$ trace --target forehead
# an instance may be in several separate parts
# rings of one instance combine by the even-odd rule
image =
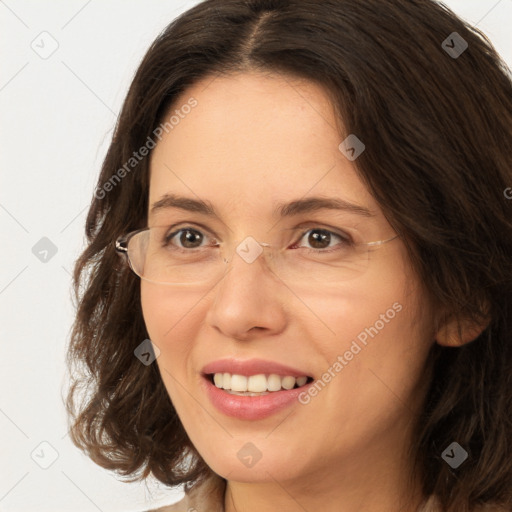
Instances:
[[[172,129],[165,133],[152,152],[150,168],[150,205],[166,193],[174,193],[205,198],[216,204],[220,210],[242,206],[247,214],[264,214],[263,209],[269,209],[276,203],[309,195],[336,196],[376,211],[378,207],[359,179],[352,164],[338,149],[341,139],[336,123],[334,110],[325,91],[317,84],[278,75],[265,75],[257,73],[246,73],[234,75],[204,79],[182,93],[166,117],[175,116]],[[181,108],[192,98],[196,101],[194,108]]]

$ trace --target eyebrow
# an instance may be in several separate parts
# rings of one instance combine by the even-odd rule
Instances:
[[[345,211],[366,217],[373,217],[376,215],[365,207],[351,203],[339,198],[310,197],[308,198],[295,200],[285,203],[279,203],[274,207],[273,214],[283,218],[320,210],[338,210]],[[158,211],[171,208],[175,208],[218,218],[219,216],[210,202],[181,196],[174,194],[166,194],[151,206],[151,213],[153,214]]]

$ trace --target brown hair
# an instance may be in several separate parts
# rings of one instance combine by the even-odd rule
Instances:
[[[145,367],[134,355],[134,349],[148,336],[141,312],[139,280],[121,261],[112,243],[118,236],[147,225],[149,157],[142,160],[115,184],[112,179],[161,123],[177,96],[201,78],[256,69],[314,81],[329,93],[340,119],[340,143],[350,132],[359,135],[367,149],[357,160],[357,172],[407,246],[412,264],[437,308],[470,319],[491,318],[488,327],[472,342],[455,349],[434,344],[428,358],[431,381],[410,454],[422,475],[424,495],[436,494],[444,511],[467,512],[480,503],[496,502],[512,508],[512,200],[507,200],[505,191],[512,186],[512,85],[510,72],[483,33],[460,20],[445,5],[427,0],[205,0],[177,18],[154,41],[137,70],[123,106],[86,221],[87,246],[76,263],[73,276],[78,308],[68,354],[72,380],[67,403],[72,420],[71,439],[98,464],[127,476],[144,477],[151,473],[167,485],[199,482],[211,472],[189,440],[172,405],[155,364]],[[454,471],[441,457],[443,450],[456,440],[469,454],[469,460]],[[456,31],[469,47],[456,59],[441,44]]]

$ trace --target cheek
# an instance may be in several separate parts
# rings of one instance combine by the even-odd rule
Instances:
[[[171,311],[170,307],[170,303],[163,292],[162,287],[158,287],[141,280],[141,303],[144,320],[150,339],[161,348],[159,343],[165,338],[165,332],[172,326],[171,319],[167,313]]]
[[[309,338],[314,341],[317,350],[325,355],[328,361],[335,360],[337,356],[346,352],[357,342],[363,349],[369,346],[372,340],[379,340],[391,337],[396,337],[398,332],[402,332],[406,336],[411,323],[410,319],[414,306],[396,281],[393,286],[383,282],[373,281],[367,284],[354,286],[351,282],[344,283],[336,294],[323,294],[319,292],[316,296],[310,295],[302,301],[309,307],[301,312],[299,322],[306,324],[309,332]]]
[[[331,336],[331,343],[326,340],[322,346],[317,344],[316,350],[321,351],[325,363],[318,378],[318,392],[303,398],[304,408],[301,421],[306,431],[321,428],[323,440],[318,442],[327,450],[340,454],[361,450],[371,441],[383,436],[385,432],[404,432],[411,413],[416,410],[425,390],[421,386],[421,375],[430,344],[425,342],[425,334],[414,320],[414,309],[406,301],[407,297],[393,293],[382,297],[382,302],[373,297],[371,301],[354,295],[344,302],[342,312],[332,320],[337,336]],[[291,427],[288,435],[293,435]]]
[[[319,292],[312,304],[321,322],[315,321],[318,331],[311,329],[310,338],[316,341],[316,350],[322,353],[326,372],[337,362],[336,368],[330,372],[344,377],[331,379],[337,382],[331,388],[343,401],[348,395],[361,405],[374,403],[376,397],[393,399],[393,390],[397,390],[397,395],[411,391],[420,376],[424,363],[434,339],[426,296],[411,268],[407,264],[408,259],[404,251],[399,254],[390,252],[390,258],[380,268],[376,266],[356,282],[345,282],[336,297],[323,295]]]
[[[141,281],[141,303],[144,321],[149,334],[152,340],[156,342],[158,340],[165,342],[169,339],[173,338],[176,332],[180,332],[187,328],[191,328],[194,324],[193,320],[199,305],[198,302],[200,298],[197,293],[191,293],[184,291],[177,291],[163,285],[158,285],[150,283],[146,281]]]
[[[223,430],[215,430],[216,423],[214,423],[212,432],[208,433],[207,437],[211,435],[213,439],[205,444],[205,433],[204,426],[212,419],[205,415],[203,407],[199,406],[200,396],[197,390],[199,376],[193,373],[194,341],[198,339],[200,329],[203,324],[201,319],[206,313],[201,297],[205,294],[191,293],[182,290],[178,292],[161,286],[143,282],[141,286],[141,301],[144,319],[149,336],[153,343],[159,347],[160,354],[156,361],[160,374],[168,395],[181,422],[194,444],[200,448],[201,453],[208,453],[209,447],[219,443],[219,436],[223,435]],[[215,459],[215,453],[209,457]]]
[[[201,325],[200,317],[202,313],[200,300],[201,296],[196,293],[190,293],[182,291],[177,292],[163,286],[150,283],[142,282],[141,287],[141,302],[144,321],[150,338],[160,351],[160,355],[157,361],[161,370],[166,369],[172,373],[185,371],[186,365],[184,364],[189,356],[193,345],[192,340],[194,340]]]
[[[413,410],[422,393],[419,389],[425,361],[434,340],[426,306],[421,303],[423,295],[418,284],[410,275],[398,271],[390,277],[368,282],[361,288],[364,292],[347,291],[336,316],[334,310],[328,313],[339,342],[322,347],[332,370],[327,373],[335,374],[327,400],[340,406],[332,411],[336,417],[351,418],[346,424],[354,428],[364,418],[366,425],[391,424],[406,410]]]

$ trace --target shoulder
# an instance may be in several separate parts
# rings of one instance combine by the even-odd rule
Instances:
[[[177,503],[148,511],[149,512],[224,512],[224,496],[226,481],[214,473],[202,482],[196,485],[185,494],[184,498]]]

